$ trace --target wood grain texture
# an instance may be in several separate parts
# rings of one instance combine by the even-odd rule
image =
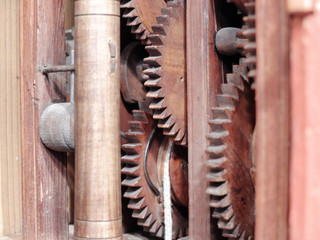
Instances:
[[[75,239],[122,239],[120,167],[120,121],[119,117],[120,101],[120,2],[116,0],[101,0],[95,1],[84,0],[75,2],[75,104],[76,128],[75,169]]]
[[[216,105],[215,95],[222,80],[221,66],[214,48],[214,35],[217,30],[215,27],[215,17],[214,13],[215,7],[211,1],[207,0],[199,0],[196,5],[191,1],[187,1],[187,13],[186,17],[187,35],[187,76],[188,122],[188,138],[191,139],[188,145],[189,169],[189,238],[195,240],[205,239],[209,240],[214,238],[211,232],[211,216],[209,206],[209,196],[206,194],[207,184],[206,174],[207,170],[205,164],[208,157],[205,151],[209,145],[206,135],[209,133],[209,126],[208,121],[212,116],[211,107]]]
[[[320,177],[319,173],[320,165],[319,159],[320,155],[320,150],[318,146],[319,138],[320,134],[319,129],[320,118],[319,103],[320,100],[318,92],[320,86],[319,77],[320,71],[318,62],[320,51],[319,45],[320,41],[318,32],[320,31],[320,9],[316,9],[312,14],[305,16],[299,16],[295,15],[292,17],[291,52],[291,102],[291,135],[292,139],[290,173],[290,206],[289,219],[290,223],[289,240],[303,240],[320,239],[319,225],[320,209]]]
[[[58,91],[63,86],[52,85],[50,81],[43,75],[37,71],[38,66],[52,64],[57,65],[65,63],[64,40],[64,9],[62,0],[53,1],[39,0],[21,0],[20,5],[20,45],[21,95],[22,153],[23,215],[23,239],[29,240],[36,240],[40,239],[49,240],[58,240],[67,239],[68,235],[67,218],[67,195],[66,172],[66,154],[56,153],[50,151],[42,145],[39,135],[38,125],[40,116],[45,107],[54,102],[64,101],[65,97]]]
[[[256,144],[257,150],[256,201],[256,224],[255,239],[260,240],[283,240],[287,239],[288,223],[288,182],[289,160],[289,51],[288,16],[286,10],[286,1],[282,0],[256,0],[256,12],[257,20],[256,25],[257,33],[256,37],[257,41],[257,64],[256,95],[257,135]]]
[[[21,182],[20,125],[20,106],[19,51],[19,1],[15,0],[0,0],[1,7],[0,10],[0,85],[1,92],[0,99],[0,140],[1,144],[0,155],[0,220],[0,236],[11,234],[20,233],[22,225],[21,217],[22,213]]]

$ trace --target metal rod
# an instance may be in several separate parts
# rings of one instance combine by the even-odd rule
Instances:
[[[76,159],[75,186],[75,230],[74,239],[78,240],[89,239],[103,239],[122,240],[121,201],[120,152],[120,128],[119,124],[120,92],[120,0],[75,0],[75,100],[76,128],[75,155]]]
[[[42,66],[38,68],[39,72],[41,72],[43,74],[58,72],[67,72],[74,71],[75,68],[74,65],[58,65],[56,66]]]

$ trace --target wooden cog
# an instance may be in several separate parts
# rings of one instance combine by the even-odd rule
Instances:
[[[131,26],[131,33],[135,34],[137,39],[141,40],[143,44],[150,44],[148,37],[152,32],[152,26],[157,23],[156,16],[161,15],[161,9],[166,6],[165,1],[161,0],[123,0],[120,7],[124,9],[123,17],[127,19],[127,26]]]
[[[151,99],[150,109],[154,110],[153,118],[158,120],[158,127],[163,128],[163,133],[169,136],[178,144],[183,145],[187,145],[187,129],[186,106],[186,88],[185,43],[185,0],[167,1],[167,7],[162,9],[162,15],[157,17],[157,24],[152,27],[154,33],[148,37],[151,42],[151,46],[145,46],[150,55],[145,61],[150,67],[144,71],[150,77],[144,84],[151,89],[147,94]]]
[[[222,236],[244,240],[252,240],[254,235],[254,184],[251,175],[252,162],[251,151],[251,144],[255,121],[254,91],[250,89],[250,86],[247,79],[242,76],[246,76],[246,67],[242,58],[240,64],[233,66],[233,73],[227,74],[227,83],[221,86],[222,94],[217,94],[218,107],[213,107],[213,118],[210,122],[213,131],[208,136],[210,142],[210,146],[207,150],[209,157],[207,164],[209,171],[207,178],[209,182],[207,193],[211,196],[210,205],[213,209],[212,216],[218,219],[218,227],[223,230]]]
[[[122,145],[122,149],[125,151],[125,155],[121,159],[124,166],[121,171],[126,177],[122,182],[122,186],[127,186],[128,188],[123,196],[130,199],[128,206],[129,209],[133,209],[132,217],[138,219],[138,225],[143,226],[144,230],[157,237],[163,237],[164,233],[163,204],[161,198],[154,193],[149,186],[147,180],[144,170],[144,155],[149,137],[155,126],[154,121],[151,116],[141,110],[135,110],[133,113],[133,119],[130,123],[130,130],[125,134],[128,143]],[[159,158],[159,150],[162,144],[163,136],[159,131],[155,133],[154,140],[150,142],[150,146],[147,157],[147,170],[151,180],[158,189],[161,189],[162,182],[161,184],[162,174],[160,178],[157,169]],[[184,236],[186,232],[187,222],[182,216],[176,207],[173,204],[172,208],[173,222],[173,235],[174,239]]]

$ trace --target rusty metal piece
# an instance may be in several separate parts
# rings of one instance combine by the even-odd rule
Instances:
[[[74,71],[74,65],[59,65],[57,66],[42,66],[38,68],[38,71],[42,73],[43,74],[53,73],[58,72],[67,72]]]
[[[121,8],[125,9],[123,15],[123,17],[128,19],[126,24],[131,27],[131,33],[135,34],[137,39],[140,39],[143,44],[150,44],[148,36],[153,33],[152,26],[157,23],[156,16],[161,15],[161,9],[166,6],[165,0],[147,0],[149,1],[141,0],[123,0],[121,4]]]
[[[147,54],[143,46],[142,46],[137,42],[132,42],[124,48],[121,54],[121,79],[120,86],[122,95],[125,102],[130,103],[141,103],[146,101],[146,94],[147,90],[143,84],[149,77],[143,73],[143,70],[148,67],[143,63],[143,59],[145,58]]]
[[[254,209],[255,193],[253,180],[251,176],[252,162],[251,148],[252,138],[255,122],[254,90],[251,90],[249,82],[240,75],[236,70],[243,69],[244,62],[241,58],[239,66],[234,66],[234,72],[226,75],[227,83],[221,86],[222,94],[217,94],[218,107],[213,107],[213,118],[210,122],[212,130],[208,137],[210,141],[210,145],[207,151],[210,158],[207,163],[209,170],[207,177],[209,182],[207,192],[210,196],[210,205],[213,209],[213,217],[218,219],[218,227],[223,230],[222,236],[230,238],[252,240],[254,235],[254,222],[255,216]]]
[[[244,39],[242,31],[244,31],[243,30],[239,28],[227,27],[219,30],[216,34],[215,38],[215,42],[216,48],[219,53],[224,55],[231,56],[239,54],[244,55],[244,47],[248,40]]]
[[[244,49],[246,58],[245,62],[250,71],[249,70],[248,77],[254,80],[251,87],[254,89],[255,85],[255,83],[254,82],[257,74],[256,71],[257,60],[256,53],[256,31],[255,24],[256,20],[255,13],[255,1],[253,0],[252,1],[246,4],[245,5],[247,9],[248,13],[248,16],[244,17],[245,26],[244,27],[243,33],[244,37],[249,41],[244,45]]]
[[[62,152],[73,152],[75,148],[74,143],[74,105],[71,103],[57,103],[48,106],[43,112],[40,119],[39,124],[39,130],[41,139],[44,144],[49,148],[55,151]]]
[[[144,84],[151,89],[147,94],[151,99],[150,109],[154,110],[153,118],[158,120],[158,127],[163,128],[163,133],[169,136],[178,144],[183,145],[187,145],[186,87],[186,81],[185,36],[185,0],[176,0],[167,2],[167,7],[162,9],[162,15],[157,17],[158,24],[153,26],[153,34],[149,36],[151,42],[151,46],[145,46],[150,55],[145,61],[150,67],[144,71],[151,78]]]
[[[130,123],[130,130],[125,134],[128,142],[121,147],[126,153],[121,159],[124,166],[121,171],[126,177],[122,182],[122,185],[128,187],[123,196],[130,199],[128,206],[129,209],[133,209],[133,217],[138,219],[138,225],[143,226],[144,230],[158,237],[163,237],[164,231],[163,205],[162,188],[163,162],[168,146],[168,139],[163,137],[162,133],[156,127],[155,122],[152,118],[152,116],[141,110],[133,110],[133,119]],[[185,235],[187,226],[187,221],[175,206],[172,206],[173,216],[173,231],[174,239]],[[187,189],[187,183],[183,187]],[[178,172],[181,168],[174,170]]]

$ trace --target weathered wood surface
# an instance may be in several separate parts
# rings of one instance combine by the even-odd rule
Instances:
[[[63,86],[51,84],[46,77],[37,71],[39,66],[52,64],[57,65],[65,63],[64,40],[64,8],[62,0],[53,1],[41,0],[21,0],[20,5],[20,45],[21,95],[22,152],[23,214],[23,239],[29,240],[60,240],[68,238],[67,215],[67,195],[66,172],[66,154],[56,153],[50,151],[44,147],[40,140],[38,126],[40,116],[45,107],[54,101],[59,102],[66,100],[60,90]]]
[[[196,240],[204,239],[208,240],[213,238],[210,227],[211,217],[209,206],[209,197],[206,193],[207,183],[206,175],[207,171],[205,164],[208,158],[206,151],[209,144],[206,136],[209,132],[209,126],[208,122],[212,116],[211,107],[216,105],[215,95],[222,80],[222,75],[220,66],[217,55],[214,48],[214,34],[217,30],[215,27],[215,22],[213,1],[205,0],[199,0],[196,4],[191,1],[187,1],[187,59],[187,88],[188,110],[188,137],[191,141],[188,143],[189,173],[189,238]]]
[[[256,103],[257,129],[256,148],[257,152],[256,197],[256,231],[255,239],[260,240],[285,240],[288,236],[288,184],[289,162],[289,48],[288,19],[285,0],[256,0],[257,27],[257,69],[258,73],[256,81]]]
[[[22,217],[21,177],[20,120],[20,93],[19,62],[19,0],[2,0],[0,10],[0,88],[1,92],[0,97],[0,236],[11,234],[20,233],[22,226],[21,215]]]
[[[320,73],[319,63],[320,49],[320,40],[319,36],[320,26],[320,9],[316,9],[312,14],[304,16],[292,15],[291,52],[291,111],[291,145],[290,184],[290,211],[289,215],[290,227],[289,234],[290,240],[298,240],[302,239],[307,240],[320,239],[319,223],[320,211],[320,177],[319,173],[320,165],[320,155],[319,142],[320,134],[319,130],[320,116],[320,109],[319,107],[320,97],[319,93],[320,85],[319,77]]]

